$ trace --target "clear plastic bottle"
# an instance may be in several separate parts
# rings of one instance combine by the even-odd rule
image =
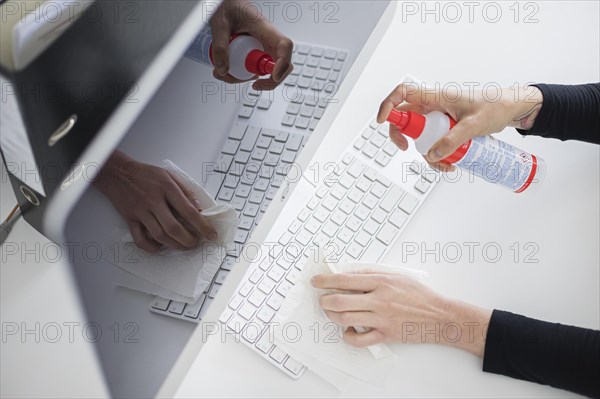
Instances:
[[[534,187],[539,186],[545,177],[546,165],[544,160],[534,155],[518,149],[512,145],[496,139],[491,135],[475,137],[462,145],[452,154],[440,162],[457,166],[487,181],[499,185],[516,193],[520,193],[526,190],[531,191]],[[414,140],[416,148],[421,154],[427,154],[430,148],[441,138],[446,135],[456,122],[446,114],[436,111],[423,115],[411,111],[405,112],[393,109],[387,120],[394,125],[405,135],[410,137]]]
[[[229,44],[229,74],[240,80],[248,80],[257,75],[262,76],[272,74],[275,64],[271,56],[265,52],[261,43],[253,37],[245,34],[233,35]],[[186,52],[186,57],[205,64],[213,66],[212,41],[212,34],[209,28],[204,28],[198,35]]]

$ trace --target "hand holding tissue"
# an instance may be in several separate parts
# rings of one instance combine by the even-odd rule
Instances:
[[[355,262],[351,263],[337,263],[327,262],[327,257],[319,250],[316,254],[311,254],[294,287],[288,294],[274,320],[273,334],[276,343],[285,351],[337,387],[342,390],[350,380],[357,379],[378,386],[383,386],[395,361],[395,356],[386,344],[377,344],[364,349],[351,346],[342,340],[343,328],[329,320],[320,306],[319,299],[322,295],[331,293],[334,291],[314,288],[310,282],[313,276],[320,274],[355,273],[402,273],[418,279],[425,278],[426,272],[388,265]],[[359,326],[355,326],[358,332],[367,331]]]
[[[162,165],[167,171],[181,179],[193,192],[201,209],[201,213],[217,232],[219,238],[215,242],[203,240],[196,249],[185,251],[166,249],[156,254],[152,254],[137,248],[128,229],[116,229],[106,244],[103,253],[104,259],[126,271],[122,276],[121,285],[136,290],[160,296],[176,301],[192,303],[207,289],[226,255],[226,246],[233,244],[237,221],[237,213],[233,207],[227,204],[219,205],[212,198],[197,182],[170,160],[165,160]]]

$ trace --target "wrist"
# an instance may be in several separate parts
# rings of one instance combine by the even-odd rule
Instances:
[[[527,130],[532,128],[543,104],[543,94],[536,86],[528,86],[515,90],[517,91],[510,90],[512,98],[507,99],[513,104],[509,105],[510,113],[510,121],[509,126],[520,129]]]
[[[128,163],[135,162],[131,157],[120,151],[116,150],[109,157],[94,180],[93,184],[102,192],[106,194],[109,189],[123,177],[123,173],[130,168],[125,167]]]
[[[445,299],[442,314],[442,325],[446,326],[447,333],[445,335],[443,343],[469,352],[479,357],[483,357],[485,346],[485,340],[488,326],[491,316],[492,311],[487,309],[482,308],[460,301],[452,299]]]

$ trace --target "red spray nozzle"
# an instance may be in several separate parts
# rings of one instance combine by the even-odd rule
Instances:
[[[260,76],[272,74],[275,66],[275,63],[270,55],[258,49],[255,49],[250,52],[246,58],[245,65],[246,69],[250,72]]]
[[[387,119],[387,121],[396,126],[400,131],[402,133],[416,140],[421,134],[424,128],[426,121],[425,116],[411,111],[401,111],[393,109]]]

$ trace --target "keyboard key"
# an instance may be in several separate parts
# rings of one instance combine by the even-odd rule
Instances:
[[[231,270],[236,263],[236,258],[232,256],[226,256],[221,266],[222,269],[225,270]]]
[[[284,297],[283,297],[277,293],[273,293],[269,299],[267,301],[267,305],[268,305],[276,311],[280,309],[282,302],[283,304]]]
[[[385,221],[386,218],[388,213],[384,212],[381,208],[378,208],[372,213],[371,218],[374,220],[378,223],[381,224]]]
[[[186,303],[182,302],[175,301],[171,301],[171,302],[168,309],[169,312],[174,314],[181,315],[183,312],[184,308],[186,305]]]
[[[387,190],[385,186],[378,181],[377,182],[376,181],[371,189],[371,193],[377,197],[378,198],[382,198]]]
[[[250,320],[255,313],[257,309],[257,307],[256,307],[251,304],[247,302],[242,305],[238,311],[238,314],[247,320]]]
[[[376,156],[375,158],[375,162],[384,167],[388,165],[391,160],[391,159],[388,155],[383,152],[379,152]]]
[[[339,208],[345,213],[349,215],[350,214],[351,214],[355,207],[355,205],[350,199],[346,198],[340,204]]]
[[[240,123],[235,123],[229,135],[229,138],[240,141],[242,140],[248,126],[248,125]]]
[[[270,357],[278,363],[280,363],[279,364],[283,362],[287,355],[286,353],[276,346],[275,347],[270,354]]]
[[[367,246],[370,241],[371,237],[371,236],[364,231],[361,231],[356,235],[355,240],[358,244],[359,244],[364,247]]]
[[[398,152],[398,148],[395,144],[391,142],[387,142],[383,147],[383,151],[389,156],[393,156]]]
[[[374,133],[374,130],[371,128],[369,127],[365,129],[361,135],[361,137],[365,139],[366,140],[370,140]]]
[[[367,219],[369,217],[370,211],[364,204],[360,204],[357,208],[354,213],[355,215],[356,216],[363,221]]]
[[[293,151],[285,150],[281,156],[281,161],[287,163],[293,163],[295,160],[297,153]]]
[[[269,323],[275,315],[275,311],[269,307],[268,306],[264,306],[258,311],[257,316],[257,318],[262,321],[266,323]]]
[[[294,115],[287,114],[283,117],[282,121],[282,125],[287,126],[293,126],[295,122],[296,118]]]
[[[335,200],[333,196],[329,195],[324,199],[322,204],[324,208],[331,212],[332,211],[337,207],[338,201]]]
[[[259,290],[254,290],[248,297],[248,301],[257,307],[260,307],[265,300],[266,299],[266,295]]]
[[[354,148],[360,151],[361,150],[362,150],[364,146],[365,146],[367,142],[362,138],[358,138],[355,142],[354,144]]]
[[[346,253],[349,254],[352,258],[357,259],[359,258],[361,253],[362,253],[363,249],[358,243],[354,242],[352,242],[346,249]]]
[[[249,195],[251,190],[251,186],[249,185],[244,184],[240,184],[235,191],[235,195],[242,198],[247,198]]]
[[[235,155],[239,147],[240,143],[239,141],[228,139],[225,144],[222,151],[224,154]]]
[[[319,65],[320,59],[319,57],[311,56],[307,59],[306,65],[310,67],[316,67]]]
[[[168,308],[171,300],[156,296],[151,306],[155,309],[163,311],[166,311]]]
[[[396,227],[401,228],[408,218],[408,216],[405,212],[400,209],[396,209],[392,214],[389,219],[389,222],[396,226]]]
[[[423,178],[420,178],[415,184],[415,186],[414,186],[416,190],[424,194],[427,192],[431,185],[432,184]]]
[[[248,126],[250,127],[247,129],[243,139],[241,143],[240,150],[251,152],[254,147],[259,135],[260,129],[252,126]]]
[[[270,341],[271,339],[271,334],[267,332],[266,331],[256,343],[255,346],[262,352],[266,354],[274,347],[274,344]]]
[[[359,204],[357,203],[361,202],[363,195],[362,191],[361,191],[356,188],[355,188],[349,192],[348,197],[353,202]]]
[[[371,209],[371,210],[375,208],[379,200],[372,194],[370,193],[366,195],[363,201],[363,203],[367,208]]]
[[[206,298],[206,294],[201,294],[197,301],[192,304],[189,304],[185,307],[184,316],[194,319],[198,319]],[[227,312],[226,310],[221,316],[220,321],[224,323],[228,320],[232,313],[231,311]]]
[[[242,336],[246,341],[252,344],[256,341],[263,331],[264,325],[255,320],[249,323],[248,323],[246,327],[243,331]]]
[[[245,164],[249,161],[251,154],[250,152],[242,151],[238,151],[234,158],[236,163],[239,164]]]
[[[227,173],[233,161],[233,157],[230,155],[224,154],[220,154],[220,155],[216,162],[215,169],[216,172]]]
[[[339,210],[337,210],[332,214],[331,218],[331,222],[332,221],[338,225],[338,226],[342,226],[347,218],[345,214]]]
[[[376,220],[370,219],[364,224],[363,228],[367,233],[371,235],[375,235],[380,226],[380,224],[375,221]]]
[[[399,205],[399,208],[409,214],[415,209],[418,204],[419,200],[412,195],[408,193],[407,193],[401,201]]]
[[[229,320],[226,325],[227,327],[236,333],[239,334],[246,325],[247,324],[247,320],[246,320],[239,315],[238,314],[234,314]]]
[[[247,240],[249,233],[248,231],[240,229],[238,229],[234,237],[234,242],[242,244],[244,244]]]
[[[338,59],[340,61],[345,61],[345,60],[347,56],[347,52],[343,51],[339,51],[338,54],[337,60]]]
[[[316,68],[312,67],[307,65],[302,68],[301,76],[308,78],[313,78],[316,72]]]
[[[376,154],[378,152],[378,148],[371,143],[369,142],[370,143],[366,143],[366,144],[362,151],[364,155],[368,157],[369,158],[373,158]]]
[[[295,134],[291,135],[286,145],[286,149],[293,151],[298,151],[300,148],[302,144],[303,136],[298,134]]]
[[[351,230],[347,227],[343,227],[339,232],[337,236],[340,240],[346,244],[350,242],[351,241],[354,234],[352,230]]]
[[[241,296],[245,297],[250,293],[253,288],[253,286],[250,282],[246,282],[240,289],[239,291],[238,291]]]
[[[377,239],[381,241],[382,243],[386,245],[390,245],[393,240],[398,232],[398,229],[395,227],[390,223],[386,223],[381,229],[377,235]]]
[[[220,289],[221,285],[218,285],[214,284],[211,288],[209,292],[209,293],[208,297],[214,299],[217,295]]]
[[[304,246],[308,245],[312,238],[312,234],[311,234],[305,230],[302,230],[295,238],[297,242]]]
[[[237,295],[235,295],[230,301],[228,306],[233,310],[237,310],[242,303],[243,302],[243,298],[241,296]]]
[[[224,284],[225,281],[229,272],[225,270],[219,270],[215,278],[215,284]]]
[[[394,185],[380,203],[379,206],[386,212],[391,212],[395,207],[404,194],[404,190],[398,186]]]
[[[258,204],[262,203],[265,193],[260,191],[254,190],[253,190],[248,200],[251,203]]]
[[[310,120],[311,119],[304,116],[298,116],[296,119],[296,123],[295,125],[296,127],[301,129],[305,129],[308,127]]]
[[[292,373],[292,374],[297,375],[302,371],[303,365],[299,362],[290,357],[284,362],[284,367]]]
[[[257,286],[259,290],[266,294],[270,294],[273,289],[274,289],[276,285],[274,281],[269,278],[265,278],[261,280],[261,281]]]
[[[307,89],[310,87],[311,83],[311,79],[304,77],[302,77],[298,79],[298,87],[305,89]]]
[[[234,190],[230,188],[224,187],[219,191],[218,199],[224,201],[224,202],[228,202],[232,199],[234,194]]]
[[[353,163],[348,169],[348,173],[351,177],[357,178],[362,174],[366,167],[362,162],[358,162]]]
[[[263,110],[268,110],[270,107],[272,103],[270,100],[265,98],[266,99],[260,99],[257,104],[257,108]]]
[[[256,204],[254,204],[248,203],[245,208],[243,214],[247,216],[256,217],[259,211],[259,206]]]
[[[274,265],[268,273],[268,277],[277,282],[280,281],[285,274],[285,269],[284,269],[277,265]]]
[[[289,281],[283,280],[280,285],[277,287],[276,292],[280,294],[284,297],[286,297],[289,292],[293,287],[293,283],[292,285]]]
[[[322,231],[324,233],[328,236],[330,237],[334,237],[338,229],[338,228],[334,222],[330,221],[323,226]]]
[[[239,116],[243,118],[250,118],[255,108],[244,105],[240,108]]]
[[[293,234],[296,234],[302,225],[302,223],[297,219],[295,219],[290,225],[287,230]]]

